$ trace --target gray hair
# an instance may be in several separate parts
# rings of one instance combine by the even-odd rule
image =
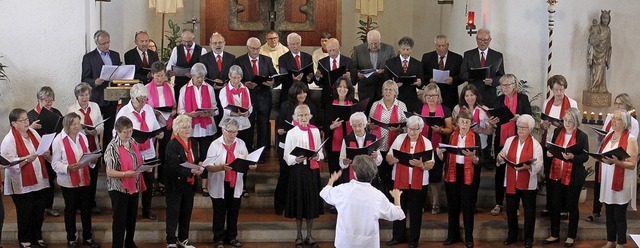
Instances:
[[[192,76],[199,77],[205,77],[207,73],[207,71],[206,66],[202,63],[198,62],[192,66],[190,72]]]
[[[94,34],[93,38],[95,43],[96,44],[100,43],[98,42],[98,38],[101,36],[110,37],[110,35],[107,31],[103,30],[97,30]]]
[[[407,119],[407,127],[417,125],[421,130],[424,126],[424,120],[420,117],[416,115],[413,115]]]
[[[398,46],[408,46],[412,48],[413,48],[414,44],[414,40],[410,37],[407,36],[403,37],[398,41]]]
[[[366,38],[367,36],[367,41],[368,41],[374,37],[376,37],[376,36],[380,39],[381,39],[381,35],[379,31],[375,29],[368,31]]]
[[[373,158],[368,155],[359,155],[354,158],[352,164],[355,176],[357,181],[361,182],[365,182],[369,183],[373,180],[378,171],[377,166]]]
[[[581,122],[581,115],[580,111],[576,108],[572,108],[574,107],[570,108],[565,111],[565,115],[569,115],[574,122],[575,124],[575,128],[577,128],[580,126]]]
[[[38,100],[40,101],[45,99],[47,97],[51,97],[53,101],[54,99],[55,101],[55,94],[53,90],[50,86],[44,86],[40,88],[36,95]]]
[[[618,95],[617,95],[614,100],[615,102],[615,99],[621,100],[619,101],[623,103],[627,106],[624,108],[628,111],[632,109],[633,109],[633,103],[630,97],[627,93],[623,93]]]
[[[396,94],[396,98],[399,93],[399,90],[397,84],[392,80],[388,80],[384,82],[382,87],[383,91],[385,87],[391,87],[391,88]]]
[[[231,76],[233,74],[240,75],[238,76],[243,77],[243,71],[241,67],[237,65],[234,65],[230,67],[229,72],[229,76]]]
[[[311,118],[314,116],[310,113],[310,109],[309,106],[305,104],[300,104],[302,105],[299,105],[295,108],[294,113],[292,117],[292,119],[298,121],[298,114],[304,109],[306,109],[310,116],[309,118]]]
[[[136,99],[140,97],[145,97],[149,95],[148,89],[142,84],[140,83],[136,84],[134,84],[132,88],[130,90],[130,96],[132,99]]]
[[[192,122],[192,118],[190,116],[184,115],[178,115],[173,121],[172,129],[173,127],[173,133],[177,134],[185,128],[191,127]]]
[[[438,35],[434,38],[434,44],[435,42],[436,44],[437,40],[441,39],[445,40],[448,44],[448,37],[446,35],[440,34]]]
[[[514,85],[514,92],[519,92],[519,82],[517,77],[513,74],[506,74],[501,77],[500,76],[499,82],[502,83],[504,82],[509,83]]]
[[[257,42],[260,46],[262,45],[260,40],[258,38],[254,37],[249,37],[251,38],[247,39],[246,46],[249,47],[253,42]]]
[[[519,116],[516,123],[518,124],[521,123],[526,124],[529,128],[531,130],[533,129],[535,125],[535,122],[534,118],[530,115],[528,114],[524,114]]]
[[[613,113],[614,114],[618,112],[622,114],[621,118],[624,126],[624,129],[630,129],[631,127],[632,122],[630,113],[628,111],[616,109]]]
[[[85,82],[82,82],[75,86],[74,90],[74,94],[77,99],[81,94],[82,94],[85,92],[89,92],[93,89],[92,88],[89,84]]]
[[[290,44],[291,43],[291,39],[293,38],[297,38],[296,37],[300,39],[301,41],[302,39],[302,37],[298,34],[294,32],[295,33],[289,33],[291,34],[287,35],[287,44]]]
[[[187,34],[185,33],[190,33],[192,38],[195,38],[195,33],[193,29],[188,28],[184,28],[181,33],[181,36]]]
[[[223,129],[228,129],[232,127],[239,128],[239,126],[238,122],[235,118],[227,117],[223,119],[222,119],[220,123],[220,127]]]
[[[353,126],[354,121],[358,120],[362,121],[365,126],[368,124],[367,116],[362,112],[356,112],[351,115],[349,119],[351,125]]]
[[[490,30],[487,28],[481,28],[477,31],[477,35],[481,34],[479,33],[484,33],[489,35],[489,37],[491,37]]]

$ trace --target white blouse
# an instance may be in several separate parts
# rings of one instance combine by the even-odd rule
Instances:
[[[398,135],[389,149],[389,154],[393,155],[393,149],[401,150],[402,143],[407,135],[406,132],[402,134]],[[433,147],[430,141],[424,136],[420,135],[420,136],[425,144],[425,151],[432,150],[432,159],[428,161],[434,161]],[[429,170],[423,170],[423,178],[422,185],[428,185],[429,181]],[[397,164],[394,164],[392,171],[392,177],[395,181],[396,174],[396,170]],[[415,153],[415,144],[417,141],[412,143],[410,153]],[[409,178],[412,178],[413,168],[409,166]],[[410,184],[412,180],[408,180]],[[427,160],[423,162],[428,162]]]
[[[131,101],[128,104],[122,107],[116,116],[116,120],[122,116],[126,116],[132,121],[133,125],[133,129],[137,130],[141,130],[141,123],[134,114],[135,110]],[[160,129],[160,126],[155,115],[153,108],[146,103],[141,109],[140,114],[145,113],[145,121],[148,127],[149,131]],[[155,137],[150,140],[150,148],[145,150],[141,150],[140,152],[143,157],[143,159],[147,160],[152,159],[156,157],[154,144]],[[113,131],[113,137],[117,136],[115,129]]]
[[[228,117],[233,118],[237,120],[239,125],[239,130],[243,130],[247,129],[251,127],[251,123],[248,117],[240,116],[230,117],[231,111],[227,109],[223,109],[226,107],[229,105],[242,106],[242,95],[233,95],[233,99],[227,99],[227,91],[232,88],[231,83],[229,83],[220,90],[219,98],[220,100],[221,106],[223,110],[223,118]],[[248,88],[247,90],[248,95],[247,97],[249,101],[249,108],[248,112],[251,114],[253,110],[250,94]],[[241,84],[241,89],[246,88],[245,86]]]
[[[295,147],[299,147],[309,149],[309,144],[308,135],[306,131],[302,131],[298,126],[296,126],[289,131],[288,130],[285,142],[284,153],[284,159],[286,163],[290,166],[297,164],[296,160],[295,162],[296,157],[290,154]],[[316,128],[312,128],[312,133],[314,141],[315,149],[318,149],[322,142],[319,130]],[[319,161],[323,160],[324,156],[323,152],[324,148],[322,148],[318,154],[317,159]],[[306,159],[303,164],[307,163]]]
[[[600,196],[599,201],[608,204],[624,204],[629,203],[629,208],[636,210],[637,173],[637,166],[632,169],[624,169],[624,180],[623,189],[620,191],[614,191],[611,189],[613,182],[614,172],[616,165],[601,163],[601,175]],[[618,143],[609,141],[604,148],[603,152],[609,151],[618,147]],[[629,139],[630,139],[635,136],[629,134]]]
[[[224,171],[219,171],[217,172],[208,172],[208,190],[211,197],[215,199],[224,199],[224,184],[226,172]],[[226,164],[227,151],[224,147],[224,137],[220,137],[213,141],[209,147],[206,158],[217,157],[213,165],[221,165]],[[248,153],[245,142],[240,139],[236,138],[234,142],[236,143],[234,153],[235,158],[245,158]],[[240,198],[244,188],[243,173],[237,172],[236,183],[234,190],[234,198]]]
[[[30,186],[22,186],[22,182],[21,169],[18,165],[6,168],[4,178],[4,195],[23,194],[38,191],[42,189],[50,187],[48,180],[43,178],[43,173],[41,169],[42,167],[39,159],[35,159],[32,163],[36,177],[38,180],[37,184]],[[4,138],[0,146],[0,154],[6,159],[10,161],[18,160],[19,156],[18,156],[15,142],[15,138],[10,131]],[[29,138],[25,139],[23,138],[24,143],[30,154],[35,154],[37,148],[34,145]],[[30,129],[30,130],[40,142],[40,137],[34,129]]]
[[[53,170],[57,173],[57,182],[61,187],[70,188],[75,188],[72,184],[68,170],[69,163],[67,159],[66,150],[63,142],[64,138],[69,137],[65,131],[63,131],[57,135],[52,144],[53,151],[52,160],[52,166]],[[80,143],[80,139],[84,140],[85,144],[88,150],[88,142],[87,138],[83,133],[79,133],[74,141],[70,139],[69,143],[75,155],[76,161],[79,161],[83,154],[82,147]],[[81,179],[83,176],[83,169],[78,170]],[[92,168],[96,167],[95,164],[88,165]]]
[[[533,158],[537,160],[531,164],[531,168],[529,170],[530,177],[528,186],[529,185],[527,190],[537,190],[537,175],[539,171],[543,168],[543,156],[542,147],[536,139],[532,137],[533,145]],[[513,139],[517,139],[519,137],[516,135],[506,139],[505,144],[501,152],[504,152],[504,154],[508,154]],[[516,159],[515,163],[526,162],[524,161],[520,161],[521,154],[524,147],[524,143],[518,142],[518,146],[516,150]],[[505,175],[503,187],[507,185],[507,177]],[[519,172],[516,170],[516,179]],[[509,164],[505,166],[510,166]]]
[[[88,102],[88,107],[86,108],[91,110],[89,115],[94,125],[102,121],[103,119],[100,108],[95,102]],[[80,116],[80,123],[84,123],[84,114],[80,111],[81,107],[76,100],[72,105],[68,106],[67,113],[74,112]],[[97,134],[94,138],[98,148],[102,147],[101,146],[100,137],[103,133],[104,129],[104,123],[96,127]],[[86,134],[83,128],[81,132]]]
[[[217,131],[214,118],[211,117],[212,121],[212,125],[208,125],[204,128],[199,125],[196,125],[193,127],[191,137],[203,137],[210,136],[214,135]],[[185,97],[186,87],[194,86],[190,80],[187,85],[183,86],[180,90],[177,110],[178,114],[186,114],[185,103]],[[215,93],[213,87],[206,83],[202,83],[201,87],[206,87],[209,93],[211,100],[211,108],[216,108],[217,105],[215,97]],[[198,88],[194,88],[195,94],[195,99],[197,106],[202,107],[202,97],[200,93],[199,95],[200,89]],[[218,114],[218,110],[214,111],[214,116]]]

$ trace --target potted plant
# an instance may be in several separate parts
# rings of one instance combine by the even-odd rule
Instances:
[[[583,186],[579,197],[579,203],[584,203],[586,199],[587,193],[587,188]],[[586,167],[586,176],[587,178],[591,176],[595,173],[595,166],[588,166],[590,167]]]
[[[1,61],[0,64],[0,81],[8,81],[8,78],[5,72],[5,68],[8,66],[4,65]],[[4,56],[0,56],[1,59]]]
[[[180,32],[180,26],[176,23],[169,19],[168,23],[169,27],[169,30],[164,32],[166,32],[165,37],[167,38],[168,42],[167,46],[161,48],[161,59],[166,63],[169,59],[172,49],[178,45],[178,41],[180,37],[181,33]]]
[[[367,17],[366,21],[360,20],[359,21],[360,26],[358,26],[359,31],[357,33],[358,35],[358,39],[362,41],[363,43],[367,43],[367,33],[372,30],[376,29],[379,27],[377,22],[374,22],[371,16],[367,16]]]

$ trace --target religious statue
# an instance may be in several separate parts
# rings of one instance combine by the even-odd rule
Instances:
[[[599,25],[596,19],[592,20],[592,24],[589,30],[589,35],[588,39],[589,47],[587,63],[590,68],[591,76],[590,86],[587,91],[598,93],[608,93],[606,83],[606,70],[609,69],[612,49],[611,44],[611,31],[609,27],[610,19],[610,11],[602,10],[601,12]]]

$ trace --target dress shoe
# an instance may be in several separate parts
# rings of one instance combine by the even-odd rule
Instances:
[[[533,246],[534,245],[530,242],[525,242],[524,246],[526,247],[524,248],[532,248]]]
[[[148,214],[144,214],[143,217],[151,220],[157,220],[157,215],[153,213],[149,212]]]
[[[456,243],[461,241],[459,239],[455,239],[447,238],[442,244],[446,246],[446,245],[450,245]]]
[[[472,248],[474,247],[474,243],[473,241],[469,241],[465,243],[465,247],[468,248]]]
[[[400,241],[392,239],[393,240],[389,240],[386,244],[388,246],[392,246],[404,243],[403,241]]]
[[[31,243],[19,243],[19,247],[22,248],[31,248],[35,247],[34,245],[33,247]]]
[[[564,247],[572,247],[574,244],[575,240],[571,238],[567,238],[567,239],[564,244]]]
[[[47,208],[49,209],[45,209],[45,213],[50,216],[55,217],[59,217],[60,215],[58,211],[51,209]]]
[[[70,248],[78,248],[80,247],[77,241],[70,241],[67,243],[67,247]]]
[[[224,248],[224,242],[222,241],[218,241],[217,243],[216,241],[216,246],[214,247],[219,248]]]
[[[546,239],[543,242],[543,244],[546,244],[559,243],[560,239],[559,241],[559,238],[550,237]]]
[[[83,243],[84,246],[87,246],[91,248],[100,248],[100,245],[92,239],[86,239],[88,240],[84,240]]]
[[[234,240],[229,241],[229,244],[233,246],[234,247],[242,247],[242,243],[236,239],[232,239]]]
[[[34,245],[31,246],[35,247],[44,248],[48,248],[48,244],[42,240],[38,240]]]
[[[510,245],[514,243],[515,243],[515,239],[511,240],[513,239],[508,239],[504,241],[503,244],[504,245]]]
[[[410,243],[408,247],[411,248],[417,248],[418,246],[418,244],[416,243]]]

